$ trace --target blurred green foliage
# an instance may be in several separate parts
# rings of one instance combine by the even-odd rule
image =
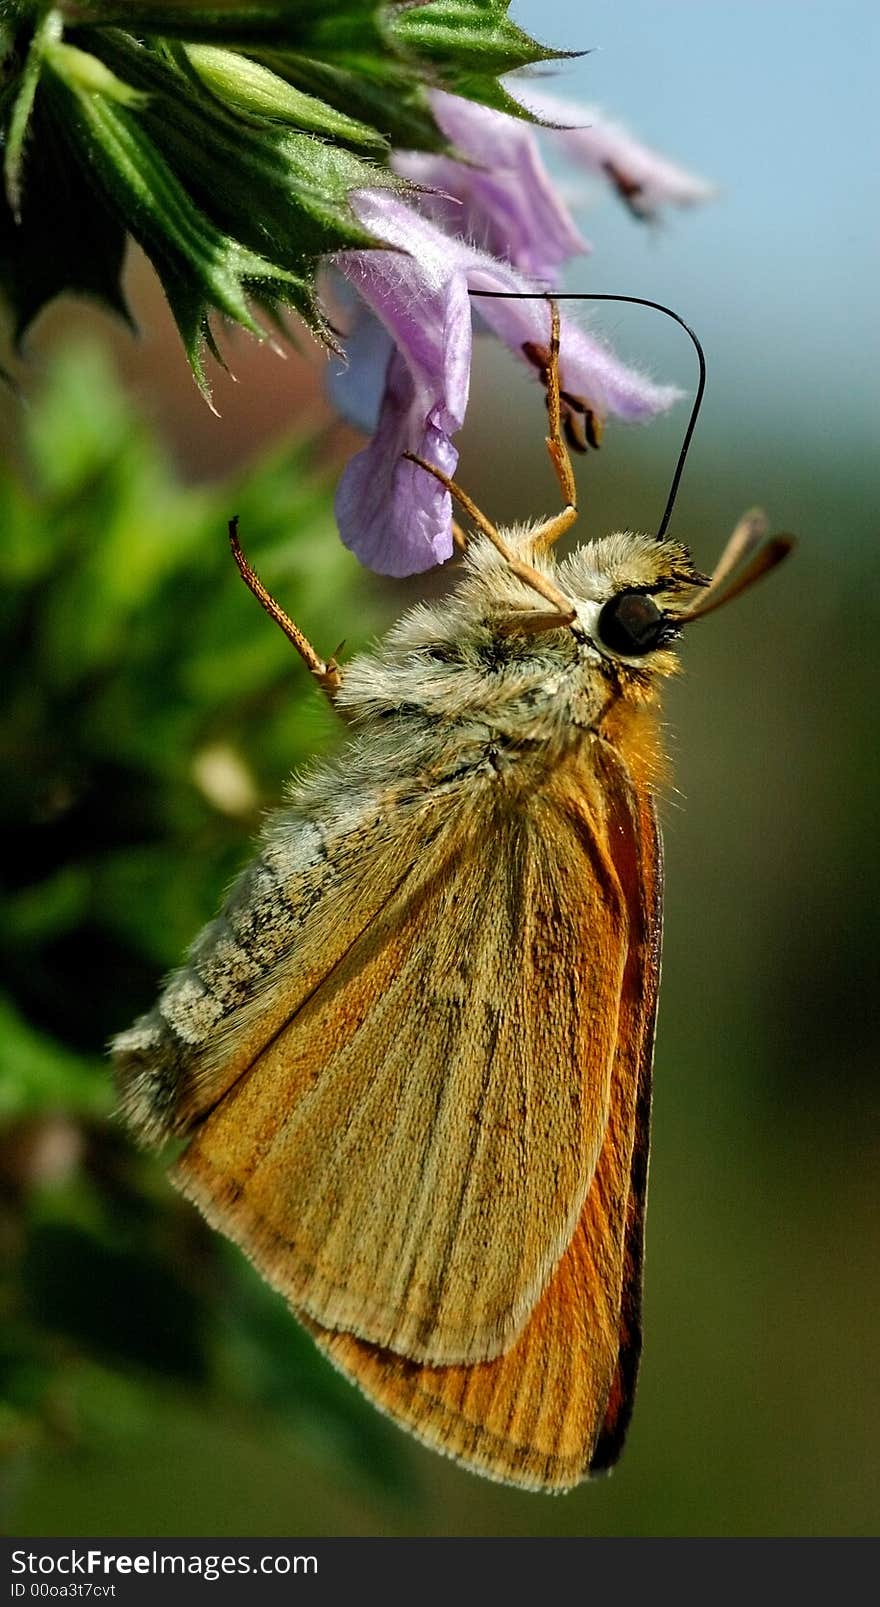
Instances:
[[[386,1427],[326,1365],[277,1301],[165,1186],[155,1163],[133,1153],[115,1120],[104,1042],[150,1002],[160,974],[174,963],[242,860],[259,816],[292,766],[327,739],[331,725],[289,645],[243,589],[226,543],[226,518],[237,511],[248,550],[271,590],[296,599],[299,615],[328,652],[338,644],[341,577],[354,564],[335,537],[329,488],[310,465],[307,447],[283,450],[248,476],[247,485],[184,490],[95,349],[76,349],[59,359],[43,396],[26,417],[24,466],[0,477],[4,691],[2,820],[6,881],[2,942],[6,992],[0,1003],[3,1061],[0,1085],[0,1238],[7,1270],[2,1293],[0,1448],[6,1452],[7,1501],[33,1459],[60,1445],[72,1457],[98,1440],[136,1439],[164,1391],[184,1386],[208,1407],[213,1397],[266,1415],[331,1448],[333,1461],[395,1480]],[[359,629],[368,631],[377,616],[368,601],[359,608]]]

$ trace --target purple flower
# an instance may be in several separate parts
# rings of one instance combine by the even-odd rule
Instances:
[[[393,166],[403,176],[426,189],[419,208],[448,231],[550,284],[558,283],[558,268],[572,257],[591,250],[544,167],[533,125],[442,91],[431,92],[432,111],[441,130],[465,162],[445,156],[412,152],[396,153]]]
[[[387,190],[355,192],[348,198],[362,225],[389,248],[341,253],[333,261],[345,328],[346,362],[331,364],[330,392],[342,415],[373,434],[369,444],[348,463],[337,491],[336,512],[342,540],[376,571],[403,577],[449,559],[453,550],[451,497],[432,476],[402,456],[412,451],[452,476],[459,457],[452,438],[463,422],[468,396],[472,339],[471,291],[537,291],[555,288],[564,262],[589,249],[544,168],[532,125],[437,90],[431,95],[433,113],[461,161],[451,157],[397,152],[395,168],[420,190],[404,198]],[[539,116],[591,126],[550,131],[582,162],[605,175],[638,214],[652,217],[662,202],[701,200],[709,189],[587,110],[541,95],[531,97]],[[670,406],[679,392],[656,384],[621,363],[604,344],[563,318],[560,369],[563,388],[601,417],[643,420]],[[546,346],[550,327],[546,301],[476,300],[479,318],[525,363],[524,343]]]
[[[656,221],[665,205],[686,206],[708,200],[716,192],[707,182],[661,156],[639,141],[622,125],[606,118],[595,109],[530,88],[522,100],[534,114],[558,126],[546,129],[571,160],[604,177],[636,216],[648,221]]]
[[[367,340],[374,365],[384,355],[384,382],[371,442],[346,465],[336,497],[336,513],[343,541],[376,571],[399,576],[421,571],[447,559],[452,552],[450,495],[428,473],[400,457],[412,450],[452,475],[458,455],[451,438],[463,421],[468,395],[472,335],[469,290],[531,290],[536,287],[509,265],[448,234],[389,191],[361,191],[349,197],[361,223],[395,250],[352,251],[338,255],[334,264],[384,328],[384,343],[357,317],[349,343],[350,352]],[[604,344],[563,319],[560,370],[564,390],[585,398],[597,413],[632,420],[647,419],[676,400],[678,391],[654,384],[617,360]],[[550,317],[545,301],[480,300],[480,318],[525,362],[523,343],[547,344]],[[345,393],[352,369],[334,375],[334,396],[344,413],[364,423],[364,388],[353,382],[353,407]]]

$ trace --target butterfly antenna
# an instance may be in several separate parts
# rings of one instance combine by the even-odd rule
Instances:
[[[651,299],[627,295],[604,293],[566,292],[516,292],[471,290],[471,296],[489,299],[514,299],[555,301],[577,300],[621,303],[642,306],[661,312],[679,325],[689,337],[697,355],[699,370],[696,393],[671,483],[663,515],[656,534],[658,541],[664,537],[668,528],[686,461],[702,403],[706,384],[706,360],[700,341],[688,324],[672,308]]]

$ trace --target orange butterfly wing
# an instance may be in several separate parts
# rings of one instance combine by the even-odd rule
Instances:
[[[492,788],[462,793],[446,833],[325,980],[272,1036],[239,1079],[195,1127],[174,1178],[213,1224],[233,1238],[296,1309],[321,1324],[429,1363],[474,1362],[503,1353],[520,1333],[573,1235],[606,1132],[628,924],[616,873],[584,810],[584,772],[563,774],[525,806]]]
[[[629,915],[629,937],[621,990],[618,1049],[614,1063],[608,1120],[600,1156],[574,1236],[519,1338],[502,1357],[470,1366],[428,1367],[303,1318],[321,1348],[375,1403],[431,1447],[488,1476],[533,1489],[565,1489],[612,1466],[621,1452],[632,1409],[641,1347],[641,1297],[644,1217],[648,1166],[652,1052],[659,973],[662,883],[661,845],[652,802],[634,791],[619,761],[608,748],[599,758],[608,806],[607,842]]]

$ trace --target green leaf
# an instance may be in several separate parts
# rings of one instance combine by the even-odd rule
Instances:
[[[218,355],[209,320],[216,313],[261,337],[260,307],[276,320],[281,308],[293,308],[325,344],[334,344],[317,299],[316,276],[321,259],[340,251],[382,245],[362,229],[347,201],[353,189],[402,184],[389,169],[391,147],[437,151],[449,148],[431,113],[429,90],[439,86],[517,115],[527,116],[498,81],[498,74],[560,55],[537,44],[508,18],[506,0],[436,0],[408,6],[375,0],[227,0],[204,6],[177,0],[63,0],[53,7],[23,4],[0,26],[6,89],[0,91],[0,138],[4,142],[8,206],[0,215],[0,281],[10,302],[17,336],[47,301],[64,289],[86,291],[124,312],[119,280],[124,233],[130,233],[148,253],[165,290],[197,382],[207,397],[204,348]]]
[[[381,150],[387,143],[376,129],[330,105],[325,100],[296,88],[290,81],[250,58],[229,50],[205,45],[187,45],[184,55],[201,83],[226,104],[252,116],[289,123],[297,127],[348,143]]]
[[[65,116],[83,166],[97,175],[111,198],[118,216],[151,257],[173,294],[169,296],[193,369],[203,391],[208,392],[198,356],[209,307],[261,338],[264,332],[248,308],[247,292],[250,285],[302,312],[313,325],[321,322],[310,288],[303,278],[283,269],[224,234],[193,201],[131,110],[99,95],[77,91],[58,78],[53,86],[53,107]]]
[[[448,143],[434,120],[425,86],[414,79],[411,66],[403,63],[390,50],[386,55],[361,63],[357,70],[286,51],[260,51],[259,59],[279,76],[302,89],[322,98],[329,105],[347,110],[375,128],[389,145],[399,148],[432,151],[447,150]]]
[[[74,88],[84,92],[100,94],[129,107],[141,107],[145,101],[145,96],[117,77],[97,56],[69,44],[54,42],[48,45],[44,53],[44,62],[49,65]]]
[[[114,216],[74,156],[64,130],[53,117],[42,93],[33,110],[18,222],[5,198],[0,198],[0,284],[13,311],[13,336],[18,342],[41,309],[57,295],[68,292],[97,298],[131,324],[120,282],[125,249],[125,229],[122,222]]]
[[[119,39],[104,47],[114,67],[147,92],[147,103],[137,121],[175,172],[186,174],[187,189],[226,234],[299,275],[308,275],[321,255],[346,248],[367,247],[375,243],[358,222],[346,199],[351,189],[380,186],[404,187],[386,168],[367,162],[347,149],[300,131],[269,124],[256,128],[243,124],[210,98],[195,99],[181,91],[180,79],[150,52]]]
[[[511,95],[500,81],[493,76],[476,73],[454,74],[454,82],[450,79],[447,87],[460,96],[521,120],[539,125],[540,120]]]
[[[52,9],[39,19],[34,28],[24,66],[8,117],[5,140],[4,171],[7,201],[15,217],[19,217],[21,200],[21,171],[25,139],[48,45],[60,39],[62,30],[62,21],[57,10]]]
[[[245,51],[262,46],[285,46],[328,59],[380,51],[388,45],[385,18],[387,6],[371,0],[279,0],[250,4],[232,0],[227,4],[199,5],[148,0],[74,0],[62,9],[69,13],[71,22],[128,30],[133,36],[162,36],[231,45]]]
[[[454,79],[469,72],[493,75],[509,72],[533,63],[557,59],[566,54],[540,46],[506,16],[507,6],[494,0],[428,0],[427,4],[410,6],[397,16],[393,29],[397,38]]]

